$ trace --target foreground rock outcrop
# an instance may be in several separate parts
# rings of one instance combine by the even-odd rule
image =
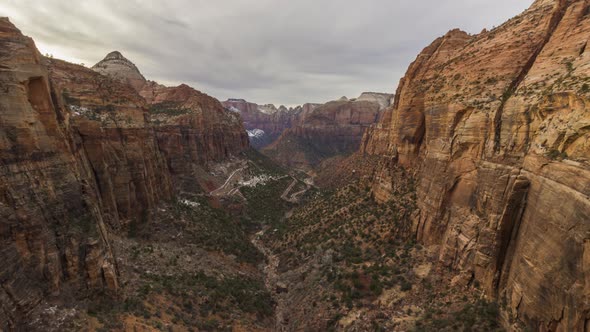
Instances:
[[[346,155],[358,150],[364,133],[365,129],[378,121],[383,109],[388,106],[392,95],[364,93],[360,98],[349,100],[344,98],[339,100],[326,103],[312,110],[301,114],[299,120],[295,126],[284,131],[277,141],[264,149],[264,153],[283,164],[293,167],[304,168],[316,166],[325,159],[339,155]]]
[[[0,193],[0,211],[2,247],[0,254],[2,260],[0,296],[0,328],[7,330],[16,328],[26,315],[48,296],[75,292],[116,291],[118,287],[114,257],[110,246],[105,220],[106,213],[91,165],[79,138],[68,125],[69,113],[55,103],[56,99],[52,94],[46,66],[42,65],[42,58],[31,39],[23,36],[5,17],[0,22],[0,77],[0,117],[2,124],[0,135]]]
[[[367,131],[361,149],[365,154],[383,156],[390,164],[403,166],[415,172],[419,213],[415,216],[413,226],[415,238],[429,245],[440,245],[439,256],[444,265],[470,273],[473,282],[481,283],[487,294],[505,305],[505,324],[516,329],[518,320],[541,331],[582,331],[590,329],[590,258],[590,117],[589,104],[590,63],[586,49],[590,24],[590,1],[538,0],[528,10],[494,30],[474,36],[455,30],[436,40],[419,55],[400,82],[393,107],[387,110],[380,122]],[[387,202],[397,181],[388,166],[381,168],[373,184],[373,195],[380,201]]]
[[[0,329],[9,330],[17,328],[39,304],[50,298],[83,298],[96,293],[116,294],[119,288],[118,273],[110,239],[111,234],[124,235],[133,229],[134,224],[145,222],[151,209],[181,190],[199,190],[199,186],[184,186],[187,181],[199,182],[196,172],[213,162],[222,161],[248,148],[247,136],[238,116],[224,110],[219,101],[184,85],[170,89],[150,83],[140,84],[139,71],[130,70],[131,76],[106,76],[81,66],[42,57],[31,39],[22,35],[5,17],[0,22],[0,122],[0,211],[2,247],[0,257],[5,264],[0,273]],[[120,53],[114,51],[105,59],[127,68]],[[151,93],[149,98],[142,97],[144,84]]]

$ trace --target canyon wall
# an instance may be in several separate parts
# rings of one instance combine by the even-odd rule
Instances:
[[[116,294],[119,287],[115,256],[109,241],[109,234],[125,235],[133,223],[142,222],[149,216],[148,210],[182,190],[199,190],[194,169],[226,159],[248,148],[248,139],[239,117],[225,110],[218,101],[184,85],[171,89],[149,82],[102,75],[90,69],[58,60],[42,58],[30,37],[26,37],[5,18],[0,18],[0,27],[0,218],[1,258],[5,264],[0,273],[0,329],[9,330],[16,328],[43,301],[54,298],[67,299],[90,296],[96,293]],[[121,57],[114,59],[120,66]]]
[[[42,65],[42,59],[32,40],[24,36],[6,19],[0,19],[0,120],[2,124],[0,132],[0,235],[2,243],[0,258],[3,262],[0,281],[0,329],[14,329],[20,321],[48,295],[67,294],[73,292],[114,291],[118,289],[114,256],[109,244],[100,192],[97,187],[91,164],[78,136],[73,133],[66,122],[68,115],[54,103],[46,66]]]
[[[393,106],[385,112],[380,122],[367,130],[360,149],[364,154],[379,156],[413,171],[418,181],[417,194],[420,213],[415,218],[413,227],[416,239],[426,244],[439,246],[439,257],[443,264],[466,273],[505,308],[505,321],[508,326],[519,320],[541,331],[584,331],[590,329],[590,154],[590,62],[586,46],[590,32],[590,1],[538,0],[528,10],[497,28],[474,36],[455,30],[436,40],[421,52],[400,82]],[[389,201],[396,179],[390,175],[390,167],[383,167],[374,178],[373,193],[378,201]]]

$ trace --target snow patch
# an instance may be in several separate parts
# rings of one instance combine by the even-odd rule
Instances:
[[[258,185],[263,185],[270,181],[273,181],[279,179],[279,177],[263,174],[254,177],[248,180],[238,182],[240,183],[238,184],[244,187],[255,187]]]
[[[252,130],[247,130],[248,136],[251,138],[257,138],[259,139],[264,137],[265,136],[265,132],[263,130],[259,129],[254,129]]]
[[[192,201],[185,199],[181,199],[180,202],[182,204],[186,206],[187,206],[191,207],[196,208],[200,206],[200,203]]]
[[[237,113],[241,113],[241,111],[237,108],[233,106],[229,106],[229,108],[228,109],[233,112]]]
[[[68,109],[73,113],[76,115],[88,115],[89,113],[93,113],[93,111],[86,107],[74,105],[68,105]]]

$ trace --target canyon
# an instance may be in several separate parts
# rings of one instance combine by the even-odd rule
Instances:
[[[470,331],[590,331],[590,64],[586,47],[590,33],[590,0],[536,0],[529,9],[496,28],[473,35],[456,29],[433,41],[413,61],[393,94],[366,92],[355,98],[293,107],[255,104],[239,98],[221,102],[185,84],[171,88],[146,79],[134,63],[115,50],[91,68],[40,55],[32,39],[23,35],[7,18],[0,18],[0,257],[5,263],[0,272],[0,330],[232,331]]]
[[[259,105],[242,99],[229,99],[221,103],[229,110],[239,113],[248,132],[252,146],[257,149],[278,150],[277,153],[288,153],[287,149],[294,148],[281,141],[291,140],[280,136],[293,136],[312,144],[315,138],[320,139],[315,146],[319,150],[330,140],[338,146],[338,141],[347,146],[327,148],[335,150],[330,154],[346,154],[357,150],[361,140],[363,131],[368,125],[376,123],[382,111],[390,105],[393,99],[393,95],[382,93],[364,92],[357,98],[349,100],[345,97],[322,104],[318,103],[307,103],[300,106],[288,108],[282,105],[278,108],[272,104]],[[289,165],[289,161],[280,158],[275,159]]]

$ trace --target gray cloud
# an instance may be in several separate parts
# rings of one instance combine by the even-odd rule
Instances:
[[[261,103],[294,104],[325,101],[345,95],[356,96],[363,91],[393,92],[400,78],[419,51],[435,38],[456,27],[474,33],[501,23],[530,6],[532,0],[320,0],[176,0],[172,1],[122,0],[4,0],[0,5],[0,16],[8,16],[26,34],[34,38],[40,50],[71,61],[93,65],[111,51],[117,49],[135,63],[147,78],[171,85],[186,83],[219,98],[238,97]]]

